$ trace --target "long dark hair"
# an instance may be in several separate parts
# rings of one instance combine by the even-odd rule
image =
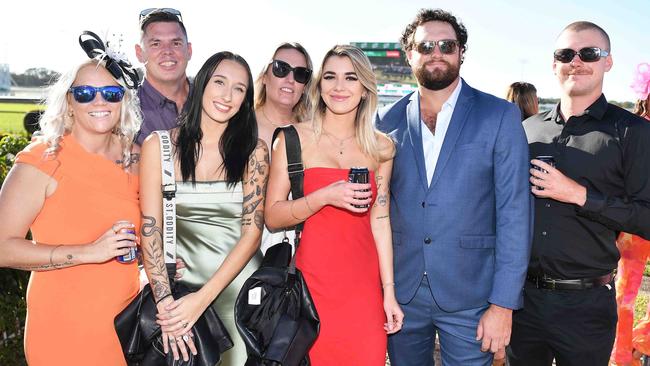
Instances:
[[[179,129],[176,141],[176,153],[179,160],[183,182],[190,180],[196,184],[195,168],[201,152],[201,141],[203,134],[200,126],[202,111],[202,102],[205,89],[217,66],[224,60],[231,60],[237,62],[245,68],[248,76],[248,85],[245,98],[238,111],[230,120],[219,142],[219,149],[223,162],[219,168],[225,169],[227,184],[231,186],[242,180],[247,167],[247,163],[256,146],[258,137],[257,124],[253,108],[254,96],[252,75],[248,63],[240,56],[227,51],[222,51],[211,56],[203,65],[196,75],[193,88],[189,95],[187,105],[179,119]]]

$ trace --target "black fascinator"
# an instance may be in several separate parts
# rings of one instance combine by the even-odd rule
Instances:
[[[140,76],[137,71],[122,54],[117,53],[106,47],[98,35],[90,31],[84,31],[79,37],[79,44],[90,59],[104,60],[106,63],[106,69],[117,79],[122,79],[128,88],[135,89],[139,86]]]

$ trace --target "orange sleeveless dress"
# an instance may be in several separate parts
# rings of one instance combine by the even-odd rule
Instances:
[[[383,328],[386,318],[383,308],[383,299],[377,250],[370,226],[370,211],[359,214],[331,206],[326,206],[306,220],[299,248],[296,257],[296,264],[303,274],[321,321],[319,335],[309,353],[312,366],[346,365],[363,366],[385,366],[387,335]],[[337,181],[348,179],[348,169],[315,167],[304,170],[304,195]],[[371,181],[373,197],[377,195],[374,176],[371,172]]]
[[[32,272],[27,291],[27,314],[25,336],[25,351],[29,366],[85,365],[102,366],[126,365],[113,324],[114,317],[135,297],[139,290],[137,262],[123,264],[113,260],[99,264],[88,264],[42,272]],[[53,157],[44,158],[43,153],[47,146],[43,143],[33,143],[17,155],[16,162],[32,165],[50,176],[58,182],[54,193],[44,201],[44,205],[31,226],[33,237],[38,243],[56,245],[88,244],[94,241],[118,220],[129,220],[139,227],[140,219],[137,176],[126,173],[120,166],[98,155],[87,152],[70,134],[63,138],[59,152]]]

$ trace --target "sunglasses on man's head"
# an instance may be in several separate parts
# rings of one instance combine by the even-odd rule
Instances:
[[[293,76],[295,81],[302,84],[306,84],[310,80],[312,72],[309,68],[300,66],[292,67],[287,63],[283,61],[279,60],[274,60],[271,62],[272,66],[272,71],[273,75],[279,78],[283,78],[287,76],[290,72],[293,72]]]
[[[586,47],[576,51],[569,48],[559,49],[554,51],[554,59],[562,63],[568,63],[572,61],[576,53],[583,62],[595,62],[604,57],[608,56],[609,52],[602,49],[598,47]]]
[[[143,20],[147,18],[150,14],[159,12],[164,13],[170,14],[176,16],[181,23],[183,22],[182,18],[181,13],[180,11],[172,8],[149,8],[142,10],[139,15],[139,21],[142,25]]]
[[[428,55],[434,52],[435,46],[438,45],[439,49],[442,54],[454,54],[459,44],[458,40],[448,39],[442,39],[444,40],[432,41],[422,41],[415,44],[415,48],[417,52],[424,55]]]
[[[69,91],[78,103],[89,103],[95,99],[97,92],[100,92],[105,101],[111,103],[119,103],[123,98],[126,90],[121,86],[117,86],[113,85],[109,86],[96,87],[84,85],[70,87]]]

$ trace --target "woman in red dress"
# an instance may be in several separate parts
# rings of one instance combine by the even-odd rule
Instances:
[[[304,197],[296,200],[287,200],[290,187],[287,171],[287,157],[282,133],[273,146],[273,153],[265,214],[267,227],[276,228],[290,227],[305,220],[305,225],[297,255],[297,266],[303,273],[321,320],[320,333],[309,354],[312,365],[385,365],[387,335],[399,331],[403,320],[403,314],[395,298],[393,277],[391,228],[389,218],[389,186],[394,148],[392,140],[374,129],[372,119],[377,104],[376,81],[369,61],[359,48],[343,45],[332,48],[325,56],[320,72],[310,92],[313,104],[313,121],[295,125],[300,138],[304,168]],[[367,167],[370,172],[370,184],[347,183],[349,168],[354,167]]]

